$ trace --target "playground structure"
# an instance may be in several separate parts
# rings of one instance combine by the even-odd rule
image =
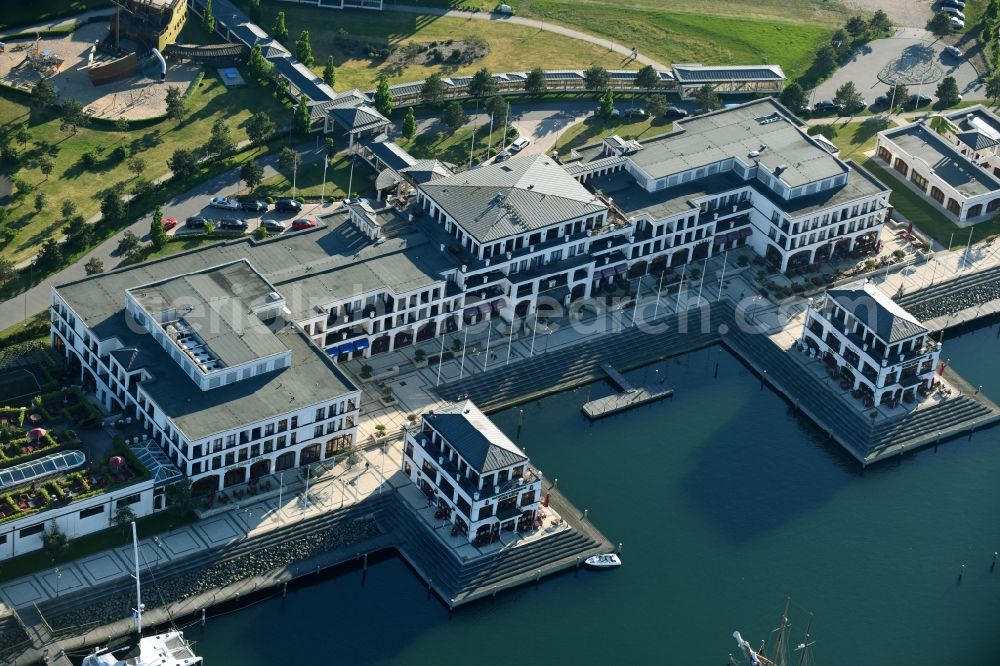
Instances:
[[[58,72],[63,65],[64,59],[53,52],[52,49],[42,49],[40,35],[36,33],[34,47],[28,50],[25,56],[25,62],[27,66],[35,70],[42,78],[47,78]]]

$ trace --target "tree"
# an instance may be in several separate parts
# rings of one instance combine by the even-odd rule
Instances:
[[[826,44],[819,49],[816,53],[813,65],[814,70],[821,75],[825,75],[829,73],[837,67],[837,54],[832,45]]]
[[[255,160],[249,160],[242,165],[240,169],[240,177],[246,184],[251,191],[262,182],[264,174],[264,168]]]
[[[864,109],[865,104],[853,81],[847,81],[836,90],[833,101],[841,106],[845,112],[852,115]]]
[[[167,162],[168,166],[171,170],[175,179],[179,181],[184,181],[190,179],[195,173],[197,169],[197,159],[192,151],[187,149],[176,149]]]
[[[413,108],[411,105],[408,109],[402,125],[402,132],[405,138],[411,139],[415,136],[417,129],[417,125]]]
[[[265,240],[269,235],[269,230],[265,227],[259,226],[253,231],[253,236],[256,240],[260,241]]]
[[[831,36],[831,43],[834,47],[838,55],[844,55],[850,52],[852,44],[852,41],[846,29],[840,28]]]
[[[34,261],[34,265],[42,269],[49,269],[57,267],[62,262],[62,252],[59,244],[54,238],[50,238],[43,242],[38,253],[36,255]]]
[[[165,99],[168,118],[175,120],[179,125],[184,119],[187,112],[185,100],[179,88],[175,86],[167,86]]]
[[[165,490],[167,509],[176,517],[180,518],[185,517],[193,510],[192,487],[191,481],[185,477],[180,480],[167,486]]]
[[[261,6],[260,0],[250,0],[249,4],[248,13],[251,21],[259,25],[262,21]]]
[[[61,131],[68,131],[75,135],[80,127],[85,127],[89,122],[89,117],[85,112],[82,104],[77,99],[68,99],[61,106],[62,119],[61,126]]]
[[[304,136],[308,134],[311,126],[311,117],[306,96],[300,96],[293,123],[295,132],[300,135]]]
[[[943,12],[936,12],[928,23],[927,25],[927,29],[937,36],[944,36],[950,34],[952,27],[951,19],[949,15]]]
[[[440,75],[436,73],[429,76],[424,82],[421,89],[420,98],[422,102],[435,106],[439,105],[443,102],[446,92],[446,87]]]
[[[259,147],[265,144],[275,133],[276,127],[268,114],[264,112],[258,112],[253,115],[246,121],[245,128],[246,133],[249,140],[253,146]]]
[[[990,76],[986,81],[985,92],[988,97],[995,102],[1000,99],[1000,73]]]
[[[76,213],[77,208],[75,203],[70,200],[64,200],[61,205],[61,211],[62,217],[69,219],[73,217]]]
[[[120,196],[114,192],[109,192],[104,198],[101,203],[102,221],[109,225],[115,226],[124,220],[126,213],[125,205]]]
[[[936,89],[936,95],[943,106],[948,107],[953,106],[962,100],[955,77],[949,76],[941,80]]]
[[[0,284],[8,282],[16,276],[16,269],[15,264],[11,260],[4,257],[0,257]]]
[[[258,44],[252,48],[248,61],[248,72],[251,77],[259,81],[270,77],[274,66],[266,60],[263,55],[261,46]]]
[[[36,213],[40,213],[43,209],[47,202],[47,198],[44,193],[40,192],[35,195],[34,206]]]
[[[118,118],[115,122],[115,126],[117,131],[124,133],[129,130],[129,123],[128,119],[124,118]]]
[[[311,47],[309,32],[304,30],[300,35],[296,41],[296,56],[300,62],[304,64],[306,67],[310,67],[314,64],[315,60]]]
[[[614,115],[614,96],[610,88],[607,88],[600,99],[599,117],[606,122],[610,122]]]
[[[707,84],[695,90],[692,96],[692,100],[696,103],[698,109],[705,112],[715,110],[721,107],[721,101],[717,93],[710,85]]]
[[[797,82],[791,82],[782,92],[780,98],[782,104],[794,113],[799,113],[803,109],[807,102],[807,96],[801,85]]]
[[[646,109],[650,114],[654,118],[662,116],[666,114],[669,104],[665,96],[661,94],[652,94],[645,99],[645,103]]]
[[[473,75],[469,83],[468,90],[471,97],[479,98],[488,97],[496,93],[497,87],[496,83],[490,71],[485,67],[476,71]]]
[[[47,156],[41,156],[38,161],[38,166],[40,170],[45,176],[45,180],[47,180],[49,175],[51,174],[54,168],[54,164],[52,159]]]
[[[536,67],[529,72],[525,80],[525,91],[530,94],[535,95],[543,94],[547,88],[547,81],[544,70],[540,67]]]
[[[46,79],[41,79],[34,87],[32,91],[32,99],[34,103],[40,107],[47,107],[55,105],[58,99],[58,95],[50,82]]]
[[[454,133],[464,125],[468,120],[463,108],[459,102],[453,101],[444,108],[441,118],[447,127]]]
[[[217,118],[213,124],[209,139],[205,146],[205,152],[209,155],[219,158],[227,156],[235,150],[235,143],[232,138],[230,130],[222,118]]]
[[[86,247],[90,242],[93,236],[94,232],[93,226],[87,223],[82,215],[74,215],[68,219],[67,223],[63,228],[66,238],[64,242],[65,247],[72,251]]]
[[[271,34],[280,42],[287,43],[288,37],[288,31],[285,22],[285,12],[279,11],[276,16],[274,26],[272,27]]]
[[[904,84],[899,83],[894,86],[889,88],[887,94],[888,103],[893,107],[905,106],[909,98],[909,94],[908,87]]]
[[[877,10],[872,16],[868,23],[869,29],[873,33],[880,34],[888,32],[892,29],[893,26],[887,14],[882,10]]]
[[[163,216],[161,207],[158,204],[155,208],[151,218],[149,235],[150,241],[154,248],[160,249],[166,245],[168,238],[167,233],[163,225]]]
[[[52,520],[49,527],[42,535],[43,548],[50,558],[54,562],[69,548],[69,538],[59,527],[55,520]]]
[[[215,224],[211,220],[207,220],[203,228],[203,232],[207,235],[211,235],[215,230]]]
[[[332,88],[335,84],[336,80],[336,73],[333,56],[332,55],[327,58],[322,77],[325,83]]]
[[[31,140],[31,133],[25,125],[20,125],[14,134],[14,138],[17,142],[22,148]]]
[[[498,95],[494,95],[486,100],[484,104],[484,109],[487,115],[492,115],[495,123],[502,123],[507,111],[507,101],[502,97]]]
[[[860,37],[866,33],[869,28],[868,23],[860,16],[856,15],[847,20],[846,27],[847,32],[855,38]]]
[[[103,273],[104,269],[104,264],[102,260],[96,257],[93,257],[86,262],[84,266],[86,275],[93,275]]]
[[[204,8],[203,23],[204,28],[210,33],[215,32],[215,20],[212,9],[212,0],[206,0]]]
[[[298,154],[294,149],[287,147],[283,147],[279,153],[277,162],[279,170],[286,174],[292,174],[299,159]]]
[[[332,158],[337,152],[337,148],[335,140],[331,137],[327,136],[324,141],[325,151],[328,159]]]
[[[130,230],[126,230],[119,240],[116,250],[120,256],[127,257],[141,247],[140,239]]]
[[[388,78],[383,74],[379,79],[376,90],[374,94],[374,106],[383,116],[389,116],[393,110],[394,104],[393,98],[389,87]]]
[[[595,65],[584,71],[584,81],[586,89],[593,91],[601,91],[610,88],[610,76],[605,68]]]
[[[136,178],[142,175],[146,168],[146,163],[145,159],[137,155],[130,158],[128,162],[128,168]]]
[[[650,65],[646,65],[637,72],[635,80],[635,85],[640,88],[650,91],[660,86],[660,77],[658,72]]]
[[[131,524],[136,520],[135,514],[128,505],[119,505],[112,518],[112,523],[117,527],[122,528],[123,534],[127,534]]]

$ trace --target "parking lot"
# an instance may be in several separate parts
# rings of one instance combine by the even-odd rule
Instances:
[[[967,57],[961,59],[942,53],[950,42],[943,41],[925,30],[913,28],[902,28],[894,37],[871,42],[861,49],[850,61],[814,90],[810,98],[810,104],[826,99],[832,99],[839,87],[848,81],[853,81],[867,104],[871,104],[876,96],[886,94],[890,87],[885,81],[892,75],[902,72],[920,76],[927,83],[907,83],[911,94],[921,93],[933,96],[939,81],[948,76],[955,77],[961,94],[968,99],[985,99],[984,86],[976,69]]]
[[[231,233],[235,230],[220,229],[219,220],[232,219],[244,221],[247,225],[246,234],[252,234],[261,224],[264,219],[275,220],[285,224],[286,231],[290,231],[293,221],[300,218],[315,218],[330,211],[330,202],[324,207],[317,203],[303,204],[300,212],[276,210],[271,204],[267,212],[237,209],[233,210],[211,206],[209,197],[195,201],[187,201],[175,207],[164,207],[163,212],[164,218],[175,218],[178,225],[166,233],[178,236],[203,233],[203,227],[191,227],[186,224],[186,220],[191,217],[203,217],[213,222],[215,229]],[[271,235],[282,232],[269,231]]]

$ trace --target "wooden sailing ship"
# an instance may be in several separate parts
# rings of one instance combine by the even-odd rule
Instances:
[[[729,666],[739,666],[744,663],[754,666],[806,666],[812,664],[811,655],[811,647],[814,642],[810,632],[812,620],[811,616],[804,633],[803,639],[793,649],[789,649],[788,641],[792,626],[788,618],[790,603],[790,599],[787,599],[778,625],[772,632],[774,640],[769,650],[765,641],[761,641],[759,648],[755,650],[748,641],[743,638],[739,631],[734,631],[733,635],[746,661],[741,663],[730,653],[729,658]]]

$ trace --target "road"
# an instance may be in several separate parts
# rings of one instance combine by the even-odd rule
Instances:
[[[94,257],[104,262],[105,270],[110,270],[121,260],[116,251],[119,240],[126,230],[130,230],[142,239],[147,241],[150,221],[147,213],[136,220],[130,225],[95,247],[73,264],[57,273],[47,277],[22,294],[0,304],[0,320],[6,328],[48,307],[53,286],[82,278],[86,275],[84,265]],[[182,194],[167,201],[162,207],[165,216],[172,216],[183,222],[187,217],[202,214],[209,218],[232,217],[257,220],[257,215],[234,210],[232,215],[219,210],[207,208],[208,200],[214,196],[235,196],[244,188],[238,169],[234,169],[197,185]],[[323,149],[316,149],[314,142],[297,147],[304,165],[320,160],[323,154]],[[278,156],[272,155],[259,160],[265,171],[265,179],[279,174],[275,167]],[[277,214],[268,216],[282,219],[288,217]],[[302,211],[308,214],[312,209]]]

